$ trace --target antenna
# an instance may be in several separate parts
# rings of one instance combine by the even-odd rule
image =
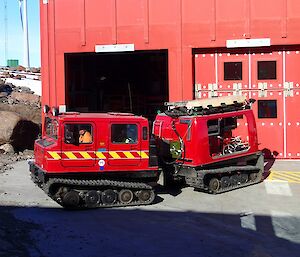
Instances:
[[[21,19],[23,31],[23,54],[24,58],[23,59],[23,65],[27,68],[31,67],[30,66],[29,57],[29,45],[28,32],[28,28],[27,9],[27,0],[19,0],[20,12]],[[21,8],[23,4],[23,11]]]
[[[4,41],[5,47],[5,51],[4,55],[5,63],[5,67],[7,64],[7,50],[8,38],[7,33],[8,35],[8,30],[7,23],[8,25],[7,16],[7,0],[4,0],[4,22],[5,38],[5,43]]]

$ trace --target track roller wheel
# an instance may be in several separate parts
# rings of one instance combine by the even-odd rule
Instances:
[[[219,191],[220,187],[220,181],[216,178],[211,178],[209,182],[209,192],[215,194]]]
[[[229,176],[223,176],[220,181],[221,185],[221,188],[224,189],[225,189],[231,186],[231,182]]]
[[[150,190],[140,190],[142,191],[138,191],[137,194],[138,199],[143,202],[146,202],[150,200],[152,195]]]
[[[116,202],[118,196],[116,192],[115,191],[111,189],[108,189],[104,191],[103,192],[101,195],[101,200],[103,204],[112,204]]]
[[[119,193],[118,197],[120,202],[124,204],[128,204],[132,201],[134,196],[132,191],[128,189],[122,189]]]
[[[249,178],[251,182],[253,182],[257,180],[258,178],[258,173],[257,172],[253,172],[249,174]]]
[[[230,178],[230,181],[232,186],[237,186],[239,182],[239,180],[238,175],[234,174],[236,175],[232,175]]]
[[[73,190],[71,190],[63,194],[62,199],[62,203],[64,207],[69,208],[75,208],[79,206],[80,198],[79,194],[75,191]]]
[[[237,181],[238,185],[241,185],[242,183],[242,175],[240,174],[235,175],[237,176]]]
[[[96,207],[96,206],[100,201],[100,197],[99,193],[95,190],[92,190],[88,191],[85,197],[85,200],[87,207],[91,208]]]
[[[242,174],[241,175],[241,183],[244,184],[248,182],[248,174],[244,173]]]

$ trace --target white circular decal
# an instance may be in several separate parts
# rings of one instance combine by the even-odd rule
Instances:
[[[98,163],[100,167],[101,165],[101,167],[105,165],[105,161],[103,160],[99,160],[99,162]]]

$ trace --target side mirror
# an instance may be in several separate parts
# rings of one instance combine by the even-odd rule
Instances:
[[[44,105],[43,110],[44,113],[47,114],[49,112],[50,108],[48,105]]]

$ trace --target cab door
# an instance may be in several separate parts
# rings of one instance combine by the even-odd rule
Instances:
[[[109,142],[108,161],[109,165],[114,166],[120,166],[121,169],[127,166],[138,166],[142,160],[140,155],[141,151],[141,141],[140,134],[141,128],[139,123],[127,123],[117,122],[110,124],[110,135]]]
[[[86,122],[81,123],[65,122],[63,125],[63,129],[62,133],[63,136],[61,150],[61,161],[63,166],[68,167],[90,167],[94,166],[96,162],[95,155],[95,144],[96,132],[94,123],[90,123]]]

